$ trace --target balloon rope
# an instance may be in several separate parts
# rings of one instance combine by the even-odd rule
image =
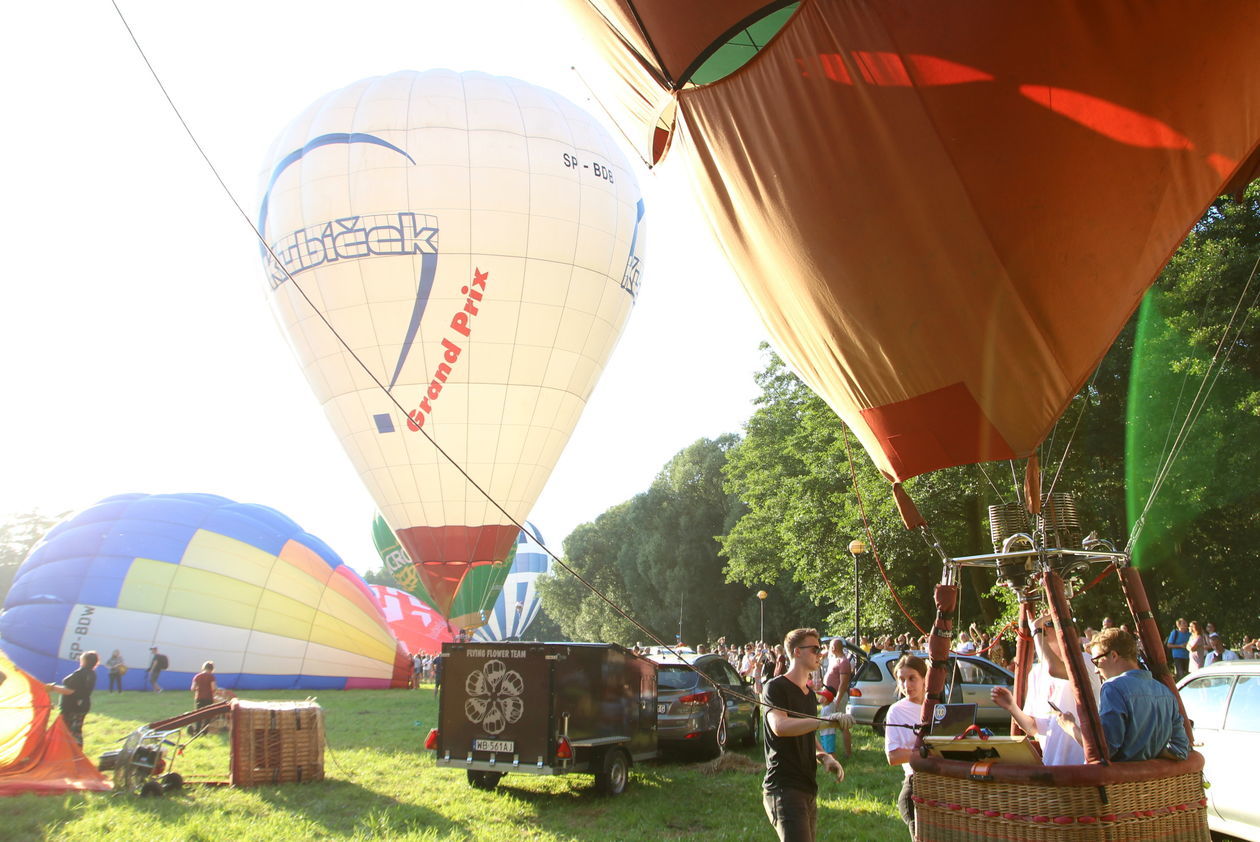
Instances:
[[[405,415],[407,410],[353,350],[309,297],[271,248],[260,231],[238,201],[195,136],[168,92],[115,0],[110,1],[159,88],[187,134],[234,207],[285,276],[349,355],[395,406]],[[685,666],[713,686],[720,695],[727,695],[769,709],[781,710],[797,717],[828,721],[821,717],[797,714],[770,704],[760,699],[721,686],[712,678],[685,661],[678,652],[610,599],[585,578],[566,563],[540,540],[539,545],[555,563],[576,579],[615,612]],[[525,526],[514,517],[471,477],[465,469],[432,438],[422,427],[418,432],[424,436],[441,456],[445,459],[510,523],[525,532]]]
[[[1245,314],[1227,348],[1226,344],[1250,287],[1260,267],[1260,255],[1256,261],[1215,350],[1170,451],[1158,470],[1150,492],[1141,513],[1134,523],[1124,550],[1127,554],[1133,549],[1144,527],[1146,518],[1156,498],[1183,448],[1230,356],[1239,341],[1260,293],[1252,301],[1246,308]]]
[[[876,546],[865,508],[864,501],[858,483],[855,465],[848,435],[848,426],[842,423],[843,440],[849,464],[853,489],[858,502],[865,533],[878,569],[887,589],[892,596],[896,604],[903,614],[922,635],[926,634],[925,630],[911,615],[905,607],[888,577]],[[858,584],[856,579],[853,586],[857,588]]]

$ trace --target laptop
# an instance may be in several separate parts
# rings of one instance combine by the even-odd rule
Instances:
[[[976,722],[977,705],[973,703],[966,704],[938,704],[934,706],[930,728],[930,735],[938,737],[944,736],[949,737],[961,735]]]

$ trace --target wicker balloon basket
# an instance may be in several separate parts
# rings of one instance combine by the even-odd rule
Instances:
[[[1201,756],[1194,752],[1185,762],[1151,761],[1096,767],[1000,767],[977,768],[977,764],[928,758],[914,760],[913,794],[916,814],[916,840],[923,842],[978,842],[1018,840],[1033,842],[1145,842],[1152,840],[1208,842]]]
[[[324,710],[315,702],[255,702],[236,699],[231,702],[231,753],[230,784],[239,787],[322,780],[324,776],[324,747],[325,743]]]

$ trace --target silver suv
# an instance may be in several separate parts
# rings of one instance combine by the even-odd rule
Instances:
[[[666,653],[649,656],[657,665],[658,739],[660,746],[690,749],[707,756],[716,755],[727,742],[754,743],[757,733],[757,714],[754,691],[722,656],[714,654],[670,656]],[[719,727],[723,705],[726,709],[726,728],[723,732]],[[702,679],[697,670],[713,682]]]

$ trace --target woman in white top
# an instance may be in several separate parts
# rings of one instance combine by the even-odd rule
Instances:
[[[896,663],[894,673],[899,691],[904,697],[889,708],[885,721],[885,749],[889,765],[902,765],[904,772],[903,786],[898,798],[898,809],[909,830],[911,839],[915,839],[914,808],[912,797],[912,770],[909,763],[914,754],[916,739],[914,727],[920,724],[922,708],[926,693],[927,664],[921,657],[905,653]]]

